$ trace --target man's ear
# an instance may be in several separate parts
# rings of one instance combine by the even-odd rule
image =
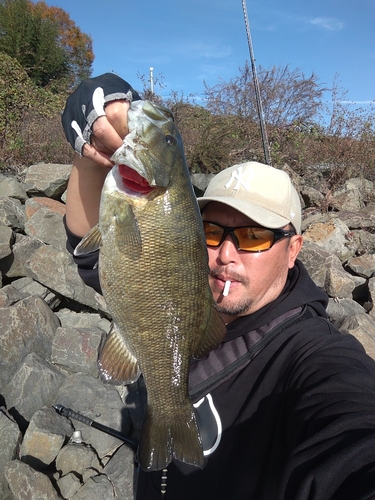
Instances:
[[[290,238],[289,249],[289,269],[291,269],[294,265],[298,255],[302,247],[303,242],[303,238],[302,235],[296,234],[298,235],[295,235]]]

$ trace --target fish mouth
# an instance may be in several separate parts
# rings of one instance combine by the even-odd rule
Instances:
[[[122,180],[123,184],[126,188],[141,194],[147,194],[151,192],[155,187],[149,185],[148,181],[132,168],[124,164],[118,164],[118,170]]]

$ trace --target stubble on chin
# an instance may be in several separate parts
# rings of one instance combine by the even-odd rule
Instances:
[[[229,289],[229,295],[224,298],[221,292],[215,305],[221,314],[229,316],[241,316],[247,314],[254,304],[254,300],[249,296],[242,296],[236,299],[233,295],[231,297],[231,292]],[[248,290],[248,280],[242,276],[234,272],[227,273],[225,269],[221,268],[216,268],[209,271],[212,278],[219,276],[224,275],[233,281],[235,281],[242,284],[244,290]]]
[[[241,301],[235,301],[225,300],[225,302],[229,302],[227,304],[219,303],[216,304],[217,309],[221,314],[229,316],[242,316],[247,314],[251,309],[253,304],[253,300],[251,298],[247,298]]]

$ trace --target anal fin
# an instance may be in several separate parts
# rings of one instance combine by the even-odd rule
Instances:
[[[140,369],[136,358],[129,350],[123,337],[114,323],[112,323],[108,336],[100,353],[98,363],[101,377],[105,382],[117,385],[130,383],[136,381],[140,375]]]

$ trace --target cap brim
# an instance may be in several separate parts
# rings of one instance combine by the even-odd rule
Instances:
[[[268,228],[275,229],[280,228],[293,223],[284,217],[278,215],[256,204],[254,204],[248,201],[231,198],[221,197],[204,197],[196,198],[201,211],[209,202],[217,202],[231,207],[240,212],[258,224]]]

